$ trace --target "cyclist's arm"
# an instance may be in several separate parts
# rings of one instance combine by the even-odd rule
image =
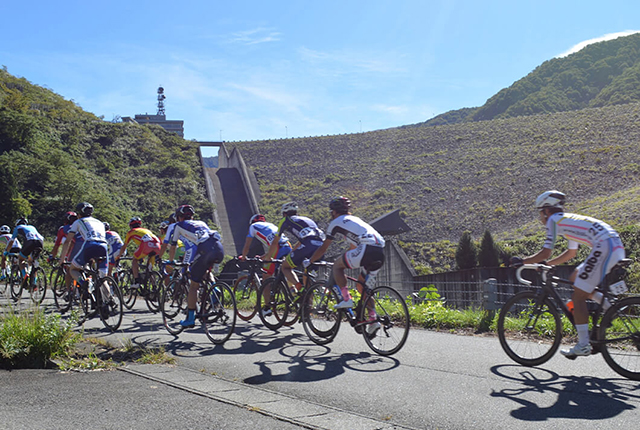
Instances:
[[[577,254],[577,249],[568,249],[561,253],[560,255],[553,259],[548,261],[548,265],[554,266],[557,265],[562,264],[569,261],[574,258]]]
[[[249,251],[251,243],[253,239],[253,237],[247,237],[242,251],[241,257],[246,257]],[[276,244],[277,246],[277,241]]]
[[[323,243],[314,253],[309,259],[312,263],[316,261],[322,257],[326,252],[330,245],[333,239],[329,238],[326,238]]]
[[[523,261],[524,264],[532,264],[541,262],[547,260],[552,254],[553,250],[549,248],[543,248],[537,253],[531,256],[524,258]]]
[[[69,232],[67,234],[65,242],[64,242],[61,254],[61,258],[65,258],[67,256],[70,244],[74,241],[75,233],[76,232]]]

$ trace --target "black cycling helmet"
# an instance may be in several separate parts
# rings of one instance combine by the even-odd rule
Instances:
[[[264,215],[260,214],[256,214],[252,216],[250,220],[250,224],[252,224],[256,222],[266,222],[266,219]]]
[[[90,203],[86,202],[82,202],[77,204],[76,209],[77,214],[81,217],[87,217],[92,215],[94,210],[94,208]]]
[[[329,204],[329,208],[334,211],[340,214],[347,214],[351,207],[351,202],[347,197],[339,196],[332,199]]]
[[[18,218],[15,223],[15,226],[22,225],[26,225],[28,224],[28,220],[24,217],[20,217],[22,218]]]
[[[110,224],[108,222],[104,222],[103,224],[105,229],[105,231],[109,231],[110,229]]]
[[[168,222],[169,224],[173,224],[177,222],[177,220],[175,212],[173,214],[172,212],[168,218]]]
[[[129,226],[131,229],[136,228],[138,228],[142,226],[142,221],[140,217],[136,216],[133,216],[129,221]]]
[[[183,217],[193,216],[195,213],[195,211],[192,205],[182,205],[177,208],[175,212],[176,218]]]
[[[67,224],[71,224],[78,219],[78,217],[77,213],[72,211],[69,211],[65,214],[64,219],[65,223]]]

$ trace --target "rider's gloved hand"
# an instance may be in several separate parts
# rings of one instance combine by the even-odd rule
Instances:
[[[518,268],[524,265],[523,259],[521,257],[517,257],[515,256],[510,258],[509,265],[511,267]]]
[[[52,256],[54,255],[49,255],[47,258],[47,262],[50,263],[54,262],[56,259],[56,258]]]
[[[308,259],[304,259],[302,263],[302,264],[305,269],[309,267],[311,264],[310,260]]]

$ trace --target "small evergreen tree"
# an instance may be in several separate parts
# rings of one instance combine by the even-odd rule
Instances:
[[[473,242],[469,231],[465,231],[462,236],[459,242],[456,252],[456,262],[459,269],[467,269],[472,268],[477,266],[477,250],[476,246]]]
[[[495,243],[489,230],[486,230],[481,241],[480,248],[478,257],[479,267],[497,267],[500,265],[499,250]]]

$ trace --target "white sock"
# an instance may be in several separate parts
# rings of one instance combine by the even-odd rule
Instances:
[[[578,335],[578,345],[582,345],[583,346],[589,344],[589,325],[587,324],[578,324],[577,323],[576,328]]]

